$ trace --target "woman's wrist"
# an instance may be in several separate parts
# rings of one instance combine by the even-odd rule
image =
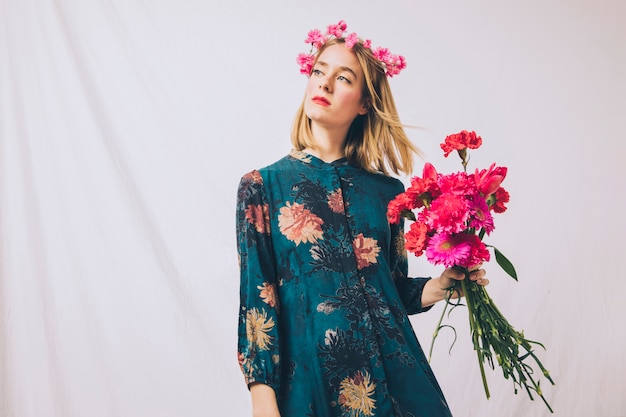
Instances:
[[[253,417],[266,417],[280,417],[275,392],[273,388],[268,385],[261,383],[255,383],[250,386],[250,390],[252,401]]]

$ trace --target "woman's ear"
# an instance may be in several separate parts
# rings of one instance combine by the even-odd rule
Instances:
[[[359,115],[364,115],[368,113],[371,107],[371,101],[369,98],[362,100],[361,108],[359,112]]]

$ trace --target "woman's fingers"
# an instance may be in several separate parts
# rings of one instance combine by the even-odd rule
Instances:
[[[473,270],[469,275],[471,281],[475,281],[477,284],[482,285],[488,285],[489,281],[485,276],[486,276],[486,271],[483,269],[476,269],[478,270]]]
[[[488,285],[489,281],[485,276],[486,276],[486,272],[484,269],[480,269],[476,271],[475,271],[470,274],[470,279],[480,285]]]
[[[444,272],[446,276],[452,279],[457,280],[463,280],[465,276],[465,273],[461,270],[457,268],[453,267],[449,268]]]
[[[479,280],[485,277],[486,273],[487,272],[483,269],[479,269],[473,271],[469,273],[470,280],[475,281]]]
[[[488,285],[490,281],[486,278],[486,271],[483,269],[474,269],[469,273],[469,277],[471,281],[475,281],[479,285]],[[442,275],[450,279],[458,281],[465,279],[465,272],[457,268],[452,267],[447,269]],[[475,266],[479,268],[483,265],[482,264]]]

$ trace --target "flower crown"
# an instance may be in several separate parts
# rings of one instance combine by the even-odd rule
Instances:
[[[347,29],[347,25],[344,20],[340,20],[337,24],[332,24],[328,26],[325,34],[318,29],[314,29],[309,32],[304,42],[311,45],[311,49],[309,53],[300,53],[297,57],[297,62],[300,67],[300,73],[310,75],[316,55],[320,48],[333,37],[340,39],[344,39],[346,47],[351,49],[355,44],[360,43],[364,48],[371,49],[371,40],[368,39],[363,41],[359,39],[356,33],[351,33],[344,37],[344,33]],[[383,64],[386,75],[390,78],[400,73],[400,71],[406,67],[406,64],[404,56],[392,54],[387,48],[378,47],[371,50],[375,58]]]

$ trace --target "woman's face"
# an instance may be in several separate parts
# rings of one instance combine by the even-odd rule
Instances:
[[[367,107],[362,96],[364,77],[362,69],[354,53],[343,44],[335,44],[326,48],[321,54],[313,69],[307,84],[306,95],[304,107],[305,112],[312,122],[324,127],[332,129],[338,129],[345,128],[346,132],[354,119],[359,115],[367,114]]]

